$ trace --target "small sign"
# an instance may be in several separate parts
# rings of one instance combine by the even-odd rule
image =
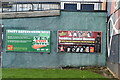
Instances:
[[[2,52],[2,27],[0,27],[0,52]]]

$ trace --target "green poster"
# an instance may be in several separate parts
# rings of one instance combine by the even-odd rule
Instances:
[[[50,31],[40,31],[26,30],[6,30],[6,51],[10,51],[25,52],[50,52]]]

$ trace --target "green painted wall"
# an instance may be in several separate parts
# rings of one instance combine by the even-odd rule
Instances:
[[[50,54],[44,53],[43,54],[37,53],[11,53],[13,52],[6,53],[5,50],[5,43],[3,47],[4,47],[2,57],[3,55],[3,67],[8,67],[27,68],[39,68],[46,67],[51,68],[65,66],[105,66],[106,60],[106,12],[61,12],[61,15],[59,16],[48,17],[30,18],[9,19],[3,19],[3,22],[5,29],[20,29],[39,30],[50,30],[51,32],[51,52]],[[77,54],[79,53],[68,53],[70,54],[64,53],[57,53],[57,30],[70,30],[89,31],[102,31],[102,52],[100,53],[93,53],[89,54],[83,53]],[[5,42],[5,34],[4,36],[4,44]]]

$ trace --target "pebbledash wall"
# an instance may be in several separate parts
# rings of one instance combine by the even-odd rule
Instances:
[[[28,53],[10,52],[6,52],[5,49],[5,32],[4,33],[3,46],[2,63],[4,68],[56,68],[68,66],[78,67],[81,66],[105,66],[106,64],[106,12],[69,12],[61,11],[61,15],[59,16],[46,17],[28,18],[7,19],[3,19],[4,28],[4,32],[6,28],[7,29],[15,29],[34,30],[50,30],[51,32],[51,52],[50,54],[44,53],[43,54],[39,53]],[[57,31],[59,30],[67,30],[86,31],[101,31],[102,33],[102,49],[101,53],[58,53],[57,50]]]

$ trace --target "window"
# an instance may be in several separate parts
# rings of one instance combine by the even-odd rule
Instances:
[[[77,11],[77,4],[65,4],[64,7],[65,10],[70,11]]]
[[[115,8],[116,10],[120,8],[120,1],[118,0],[116,0],[116,4],[115,2],[116,5]]]
[[[81,10],[84,11],[93,11],[94,9],[94,4],[81,4]]]
[[[8,2],[2,2],[2,7],[5,8],[12,8],[12,4]]]

